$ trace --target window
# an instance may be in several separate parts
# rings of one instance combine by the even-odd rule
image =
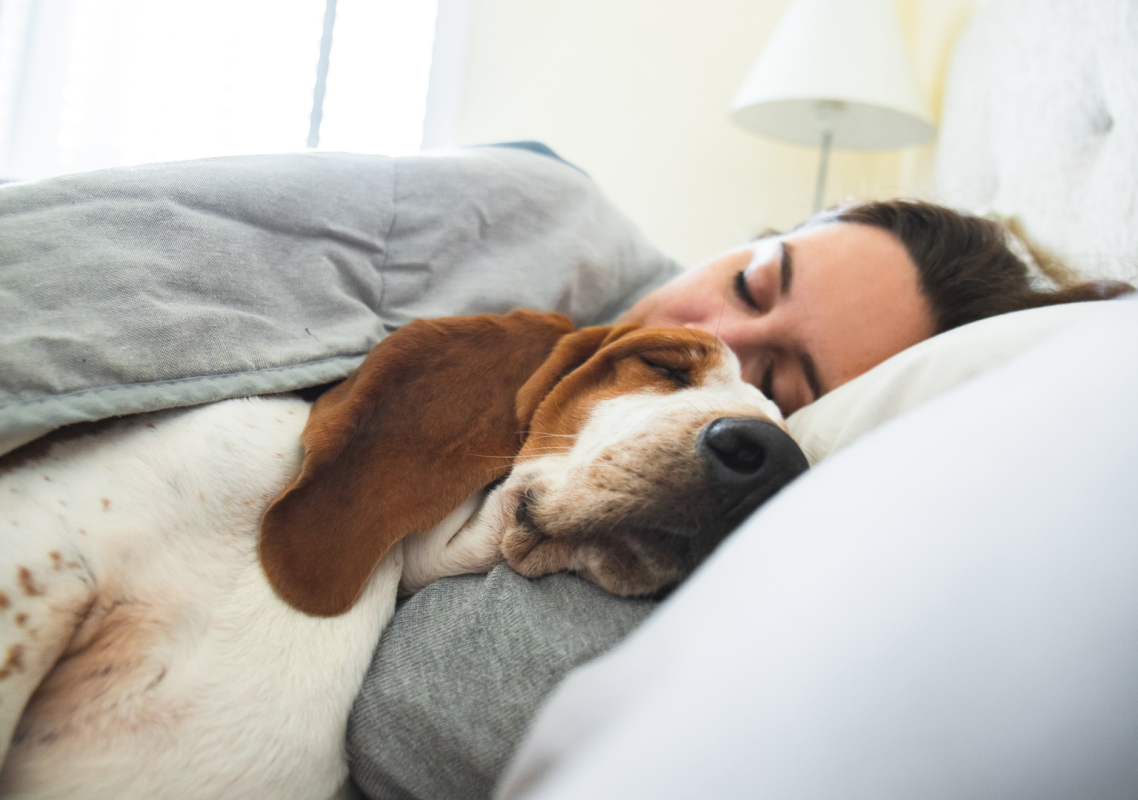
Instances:
[[[306,148],[327,0],[195,0],[188,2],[141,0],[5,0],[0,5],[0,177],[24,179],[109,166],[233,154],[300,151]],[[337,0],[319,148],[399,155],[417,151],[422,138],[438,0]]]

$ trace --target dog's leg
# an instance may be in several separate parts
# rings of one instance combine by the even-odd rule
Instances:
[[[499,517],[501,513],[497,490],[488,493],[482,492],[474,494],[433,530],[407,537],[403,540],[404,564],[400,588],[402,594],[412,594],[430,583],[443,577],[465,574],[487,572],[503,560],[500,549],[500,533],[504,527]]]
[[[36,486],[34,481],[44,482],[44,476],[23,471],[0,480],[0,651],[0,766],[4,761],[22,713],[34,691],[65,650],[95,598],[95,585],[81,548],[57,513],[43,504],[44,487]]]

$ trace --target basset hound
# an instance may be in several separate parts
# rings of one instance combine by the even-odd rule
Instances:
[[[503,559],[527,577],[569,569],[622,596],[657,592],[685,578],[737,523],[807,467],[773,404],[741,379],[737,359],[720,341],[701,332],[626,326],[574,329],[556,314],[519,313],[413,322],[378,344],[358,370],[311,404],[293,395],[238,399],[78,426],[9,454],[0,466],[0,796],[27,798],[328,798],[342,790],[347,773],[343,742],[348,713],[399,592],[411,593],[440,577],[487,570]]]

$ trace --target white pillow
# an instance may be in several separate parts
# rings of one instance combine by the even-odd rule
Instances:
[[[815,464],[871,430],[984,371],[1005,362],[1094,311],[1101,301],[1053,306],[1007,314],[975,322],[933,337],[898,354],[791,415],[786,421],[791,434],[802,448],[811,464]]]
[[[569,674],[538,715],[496,795],[501,800],[652,798],[657,800],[778,798],[782,800],[964,798],[1121,800],[1138,796],[1138,580],[1138,494],[1134,490],[1138,462],[1138,298],[1092,304],[1083,318],[1028,352],[899,418],[795,481],[747,520],[627,640]]]

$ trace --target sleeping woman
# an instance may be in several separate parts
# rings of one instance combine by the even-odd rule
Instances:
[[[1052,290],[1035,289],[1028,268],[1007,245],[1009,234],[999,223],[925,202],[896,200],[859,203],[820,212],[786,235],[770,237],[718,256],[683,274],[641,299],[621,319],[648,325],[686,325],[717,335],[732,348],[742,363],[744,378],[758,387],[788,415],[909,346],[966,323],[1012,311],[1061,303],[1111,298],[1134,290],[1128,284],[1112,281],[1070,282]],[[1065,282],[1053,261],[1040,254],[1033,260],[1049,268],[1059,282]]]
[[[1035,276],[1009,245],[1009,231],[999,223],[925,202],[893,200],[858,203],[823,211],[785,235],[767,237],[711,259],[645,295],[619,319],[654,326],[686,325],[717,335],[738,354],[745,379],[757,386],[788,415],[915,343],[966,323],[1008,312],[1062,303],[1108,299],[1135,291],[1129,284],[1113,281],[1070,281],[1058,265],[1040,253],[1032,259],[1048,273]],[[350,720],[348,742],[354,781],[369,797],[488,797],[544,697],[570,669],[612,647],[654,608],[652,600],[615,598],[567,574],[527,581],[501,566],[489,575],[445,579],[408,600],[384,635]]]

